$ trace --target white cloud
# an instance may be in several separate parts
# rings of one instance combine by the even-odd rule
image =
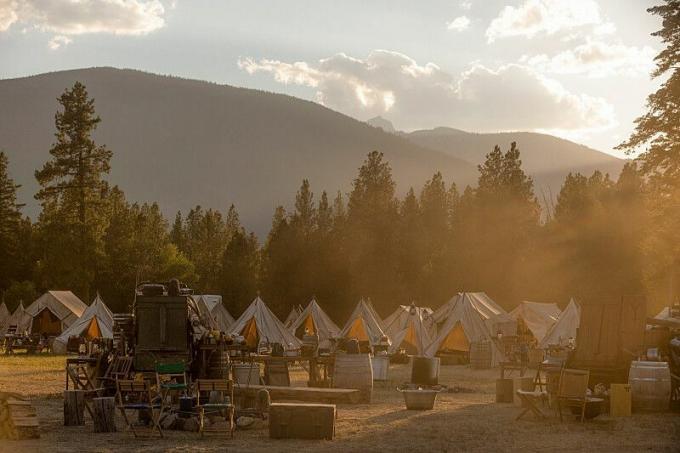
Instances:
[[[162,3],[158,0],[0,0],[0,31],[6,31],[13,23],[21,23],[30,27],[62,36],[79,35],[89,33],[107,33],[119,35],[145,35],[160,28],[165,24],[164,17],[165,11]]]
[[[447,29],[449,30],[462,31],[468,28],[471,22],[467,16],[460,16],[447,23]]]
[[[477,131],[558,129],[568,131],[611,127],[615,122],[612,106],[602,99],[582,94],[570,93],[557,81],[546,78],[528,66],[509,64],[493,70],[480,65],[475,65],[460,75],[454,76],[432,63],[421,65],[408,56],[393,51],[377,50],[370,53],[365,60],[339,54],[313,64],[304,62],[290,63],[273,60],[240,59],[239,67],[251,74],[261,72],[270,74],[281,83],[291,83],[315,88],[317,101],[329,107],[360,119],[386,114],[402,130],[446,125]]]
[[[66,36],[61,35],[57,35],[52,38],[48,43],[48,47],[52,50],[56,50],[63,46],[67,46],[68,44],[72,43],[72,39]]]
[[[461,1],[459,5],[460,9],[468,11],[472,8],[472,2],[467,0],[463,0],[465,1]]]
[[[529,57],[527,56],[522,57],[521,61],[545,73],[562,74],[583,74],[593,77],[603,77],[615,75],[624,75],[633,77],[643,75],[648,75],[654,67],[654,58],[656,51],[649,46],[641,47],[628,46],[621,44],[610,44],[602,41],[590,40],[583,44],[550,57],[544,54]]]
[[[543,33],[551,35],[563,31],[585,26],[599,25],[602,21],[598,4],[593,0],[527,0],[518,7],[510,6],[505,6],[497,17],[493,19],[486,31],[487,40],[491,43],[500,38],[519,36],[530,38]]]

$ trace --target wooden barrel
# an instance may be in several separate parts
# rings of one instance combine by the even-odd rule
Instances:
[[[667,362],[632,361],[629,373],[629,384],[631,385],[632,405],[633,410],[650,411],[663,411],[668,410],[670,402],[671,390],[671,381],[670,370]]]
[[[230,358],[227,350],[220,349],[218,348],[210,353],[207,369],[207,377],[211,379],[229,379]]]
[[[474,342],[470,344],[470,362],[471,368],[476,369],[487,369],[491,368],[492,358],[492,352],[491,343],[488,341],[481,342]]]
[[[360,402],[370,403],[371,399],[373,386],[373,376],[371,358],[369,354],[338,354],[335,358],[333,381],[333,387],[338,388],[359,389],[361,396]]]

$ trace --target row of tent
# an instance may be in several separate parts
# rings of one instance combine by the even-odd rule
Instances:
[[[373,346],[387,342],[389,354],[404,348],[410,354],[433,356],[448,351],[467,352],[473,342],[489,342],[492,346],[492,363],[502,361],[502,354],[496,342],[498,334],[513,335],[518,319],[522,320],[543,349],[551,344],[562,344],[575,337],[580,317],[578,305],[572,300],[562,313],[555,304],[524,302],[508,313],[483,292],[458,294],[435,311],[427,307],[401,305],[383,321],[368,300],[360,300],[343,328],[339,328],[314,299],[305,308],[294,306],[284,323],[279,320],[260,297],[256,298],[238,319],[234,319],[223,304],[220,295],[193,295],[194,299],[201,313],[213,328],[233,335],[242,335],[248,345],[255,346],[262,341],[298,348],[305,333],[318,335],[320,348],[329,348],[334,338],[356,338]],[[98,294],[89,307],[69,291],[48,291],[25,309],[22,304],[11,315],[4,304],[0,304],[0,335],[4,335],[9,325],[16,325],[19,332],[36,332],[58,335],[52,349],[62,353],[70,336],[101,337],[112,337],[113,315]]]

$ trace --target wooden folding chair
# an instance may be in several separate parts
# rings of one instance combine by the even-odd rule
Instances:
[[[570,408],[575,407],[580,410],[580,419],[582,423],[585,418],[585,412],[588,399],[587,394],[589,378],[589,370],[582,370],[562,368],[557,395],[557,408],[561,422],[563,420],[562,407]]]
[[[234,407],[233,381],[226,379],[198,379],[195,383],[195,393],[197,404],[196,408],[199,414],[199,431],[202,437],[207,432],[227,432],[227,430],[221,430],[217,428],[206,429],[205,424],[205,419],[206,415],[218,414],[224,417],[231,438],[233,438],[235,425],[234,421],[235,405]]]
[[[167,395],[173,392],[178,395],[181,394],[186,394],[189,384],[185,369],[185,365],[180,362],[178,363],[160,364],[156,364],[155,368],[157,388],[161,395],[163,404],[166,404]]]
[[[133,356],[125,356],[117,355],[114,356],[105,373],[102,377],[98,377],[97,381],[100,387],[111,388],[115,388],[115,384],[117,380],[128,380],[131,376],[131,370],[133,362]]]
[[[547,392],[541,390],[531,391],[517,390],[516,393],[519,398],[522,402],[522,407],[525,409],[516,417],[516,421],[520,419],[526,414],[530,412],[534,414],[539,419],[544,419],[549,417],[540,407],[545,405],[545,401],[547,397]]]
[[[138,433],[133,424],[128,417],[127,410],[144,411],[150,415],[150,419],[152,423],[151,434],[156,428],[161,438],[163,433],[159,423],[162,406],[156,395],[152,392],[150,381],[143,381],[125,380],[121,379],[116,381],[116,405],[120,411],[128,427],[133,433],[135,437],[138,437]]]

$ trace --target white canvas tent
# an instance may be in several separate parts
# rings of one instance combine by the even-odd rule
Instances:
[[[291,308],[291,309],[285,321],[284,322],[285,327],[291,329],[294,323],[296,322],[303,311],[303,310],[300,305],[296,305]]]
[[[451,300],[435,311],[433,315],[434,319],[437,324],[443,325],[461,299],[464,299],[479,315],[487,328],[488,331],[494,338],[499,330],[505,335],[514,335],[516,332],[516,321],[501,307],[484,292],[462,292],[453,297]]]
[[[434,324],[431,314],[432,310],[426,307],[419,307],[412,303],[410,306],[401,305],[384,321],[385,327],[385,332],[390,339],[392,343],[387,353],[393,354],[403,347],[409,354],[418,355],[424,354],[426,348],[431,344],[433,337],[431,328]]]
[[[362,299],[358,303],[344,327],[340,333],[340,338],[355,338],[360,341],[367,341],[371,347],[379,344],[381,339],[385,334],[381,326],[381,322],[376,317],[375,311],[367,302]]]
[[[6,327],[7,327],[7,323],[11,315],[5,303],[3,301],[0,305],[0,335],[4,335]]]
[[[97,338],[113,338],[113,315],[98,293],[96,298],[88,308],[84,311],[83,315],[54,340],[52,348],[55,353],[65,353],[68,339],[73,336],[82,336],[88,339]]]
[[[196,302],[203,315],[204,316],[209,318],[217,329],[222,332],[227,332],[231,326],[235,321],[233,317],[224,306],[222,296],[218,295],[193,295],[192,297]]]
[[[33,318],[27,312],[24,308],[23,303],[20,303],[19,305],[12,314],[9,318],[7,322],[7,327],[12,326],[17,326],[16,333],[21,334],[30,331],[31,323]],[[7,329],[5,329],[4,335]]]
[[[307,306],[297,318],[291,326],[291,330],[297,338],[302,339],[306,330],[311,335],[316,334],[319,338],[319,347],[325,349],[330,348],[331,344],[330,339],[339,337],[340,330],[337,326],[313,298]]]
[[[259,295],[229,329],[229,333],[233,335],[241,335],[245,337],[246,344],[251,347],[256,347],[261,342],[265,341],[271,343],[280,343],[286,348],[298,348],[301,344],[300,340],[293,335],[271,311],[262,300]]]
[[[70,291],[48,291],[33,302],[25,311],[33,318],[30,329],[31,333],[42,333],[50,335],[59,335],[81,317],[87,307],[77,296]]]
[[[548,331],[538,345],[542,348],[546,348],[550,345],[567,345],[570,339],[575,339],[580,320],[580,308],[573,298],[572,298],[566,308],[560,315],[557,320]]]
[[[502,351],[498,347],[487,326],[488,314],[481,311],[474,298],[466,297],[461,293],[455,299],[450,309],[447,317],[435,340],[426,349],[425,355],[433,357],[443,352],[469,352],[471,343],[480,342],[487,342],[491,344],[492,355],[491,366],[497,366],[503,359]]]
[[[514,309],[508,314],[516,320],[521,320],[539,343],[543,339],[550,328],[557,320],[561,312],[558,306],[553,303],[542,303],[523,301]]]

